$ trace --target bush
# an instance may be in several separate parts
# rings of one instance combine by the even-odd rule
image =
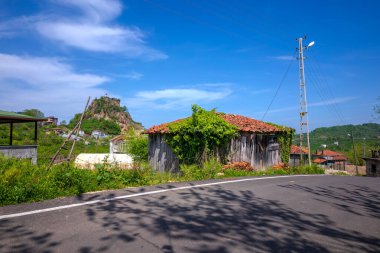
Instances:
[[[128,141],[127,142],[127,153],[130,154],[135,162],[144,162],[148,160],[148,137],[145,135],[136,135],[134,136],[130,136]]]
[[[86,192],[98,190],[122,188],[128,186],[138,186],[164,183],[176,181],[193,180],[204,180],[221,177],[259,176],[264,175],[307,174],[319,174],[324,173],[324,170],[316,166],[307,166],[296,168],[290,168],[268,169],[264,171],[238,170],[231,168],[224,169],[222,174],[222,166],[215,158],[204,162],[202,166],[194,165],[182,165],[180,168],[182,174],[162,173],[156,172],[144,162],[140,163],[138,167],[128,170],[124,170],[112,167],[106,164],[99,164],[95,170],[78,169],[69,164],[62,164],[54,166],[48,170],[43,166],[31,165],[30,161],[11,158],[6,158],[0,155],[0,205],[4,205],[43,200],[64,196],[68,196],[77,195]]]
[[[215,159],[211,159],[211,160],[204,162],[202,166],[194,165],[188,165],[184,164],[180,166],[180,171],[181,171],[184,178],[188,180],[202,180],[216,178],[218,173],[222,170],[222,165]]]

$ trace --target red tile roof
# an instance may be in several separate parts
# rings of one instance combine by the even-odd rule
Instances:
[[[312,161],[314,163],[320,164],[325,162],[328,160],[321,158],[317,158]]]
[[[237,127],[239,131],[245,132],[260,133],[274,133],[284,131],[277,127],[264,122],[243,116],[239,115],[231,114],[219,114],[222,119],[231,124]],[[168,133],[168,122],[160,125],[154,126],[149,129],[145,132],[149,134],[160,133]],[[180,119],[172,122],[178,122],[184,119]]]
[[[299,146],[291,145],[291,154],[300,154],[301,152],[301,148]],[[302,150],[302,154],[308,154],[308,149],[303,148]]]
[[[343,161],[347,160],[347,158],[344,154],[337,152],[329,150],[317,150],[313,155],[315,156],[332,157],[332,160],[339,161]]]

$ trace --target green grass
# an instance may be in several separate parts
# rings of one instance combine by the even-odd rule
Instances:
[[[48,170],[45,165],[31,165],[29,161],[25,160],[20,160],[7,158],[0,156],[0,206],[28,202],[33,202],[65,196],[72,196],[81,194],[87,192],[111,189],[119,189],[127,187],[131,187],[161,184],[171,182],[202,180],[217,178],[225,178],[247,176],[280,175],[297,174],[317,174],[324,173],[324,170],[315,166],[309,167],[282,169],[268,169],[264,171],[241,171],[229,169],[223,170],[223,166],[214,159],[204,163],[202,167],[194,165],[184,165],[180,167],[181,173],[176,174],[170,173],[160,173],[152,169],[145,163],[137,164],[135,169],[127,170],[123,170],[103,164],[97,165],[95,170],[78,169],[69,164],[63,164],[54,166]]]

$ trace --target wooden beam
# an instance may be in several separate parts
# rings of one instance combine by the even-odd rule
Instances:
[[[12,146],[13,142],[13,123],[10,123],[10,136],[9,145]]]

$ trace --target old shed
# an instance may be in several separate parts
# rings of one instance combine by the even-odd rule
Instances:
[[[227,122],[237,127],[238,131],[238,135],[232,139],[228,145],[228,162],[240,162],[244,161],[250,163],[254,168],[262,169],[277,164],[281,162],[280,153],[280,146],[278,142],[278,137],[284,130],[270,124],[240,115],[230,114],[220,114],[219,116]],[[160,125],[152,127],[145,132],[149,135],[149,163],[153,166],[155,170],[175,172],[179,171],[179,160],[170,147],[165,141],[165,135],[169,134],[168,122]]]
[[[0,151],[4,156],[20,158],[25,158],[30,159],[33,164],[37,164],[37,140],[38,126],[37,122],[46,121],[46,119],[42,118],[38,118],[27,115],[4,111],[0,110],[0,124],[9,124],[9,145],[0,145]],[[13,145],[13,130],[14,124],[26,123],[30,123],[30,122],[34,123],[34,145]]]

